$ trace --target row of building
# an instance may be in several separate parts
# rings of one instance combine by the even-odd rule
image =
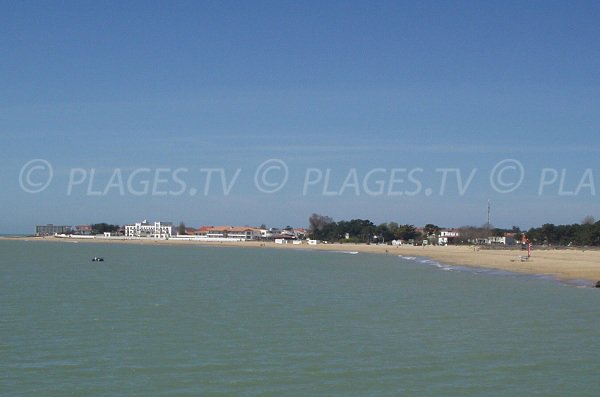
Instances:
[[[173,239],[173,238],[184,239],[229,240],[243,241],[258,240],[272,240],[276,239],[291,240],[306,238],[307,233],[305,229],[299,228],[294,229],[258,228],[246,226],[203,226],[197,229],[186,227],[183,234],[170,222],[150,222],[144,220],[133,224],[126,225],[115,233],[104,233],[106,237],[119,236],[130,238]],[[75,235],[92,235],[92,226],[69,226],[48,224],[36,226],[36,236]]]
[[[482,245],[513,245],[517,244],[516,235],[515,233],[504,233],[504,236],[491,236],[483,238],[473,237],[469,242],[473,244]],[[452,229],[450,230],[444,230],[440,231],[437,237],[437,241],[438,245],[456,244],[461,236],[460,231]]]
[[[281,241],[296,240],[304,240],[307,236],[307,231],[302,228],[271,229],[245,226],[203,226],[197,229],[187,227],[183,234],[169,222],[151,222],[143,221],[127,225],[113,233],[104,233],[105,237],[120,236],[127,238],[174,239],[221,240],[245,241],[262,240],[277,240]],[[36,236],[73,235],[79,235],[83,236],[92,234],[92,229],[90,225],[70,226],[48,224],[36,226]],[[453,229],[443,230],[423,240],[423,244],[453,245],[459,242],[461,235],[460,231]],[[485,238],[473,238],[468,241],[473,244],[486,245],[513,245],[517,243],[514,233],[506,233],[502,236],[493,236]],[[403,243],[394,239],[393,245],[399,245]],[[417,243],[409,240],[409,244]]]

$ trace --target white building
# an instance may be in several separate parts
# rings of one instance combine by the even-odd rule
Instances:
[[[219,239],[237,241],[259,240],[261,237],[261,230],[256,228],[249,227],[227,226],[209,226],[200,228],[199,235],[208,239]]]
[[[274,235],[273,234],[270,230],[266,229],[260,229],[260,234],[262,239],[269,239],[273,238]]]
[[[166,239],[170,238],[172,235],[172,223],[166,223],[156,222],[150,223],[146,220],[136,223],[132,225],[125,225],[125,236],[128,237]]]
[[[258,229],[247,227],[231,227],[227,232],[227,237],[234,239],[240,239],[245,241],[250,240],[256,240],[260,239],[261,235],[260,231]]]
[[[492,237],[488,237],[486,244],[511,245],[517,244],[513,236],[494,236]]]
[[[441,245],[446,245],[450,243],[453,243],[456,238],[460,236],[460,232],[453,230],[441,230],[438,239],[438,244]]]

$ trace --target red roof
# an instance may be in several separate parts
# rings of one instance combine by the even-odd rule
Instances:
[[[229,226],[226,225],[222,226],[203,226],[198,229],[199,232],[236,232],[257,231],[261,230],[256,228],[247,226]]]

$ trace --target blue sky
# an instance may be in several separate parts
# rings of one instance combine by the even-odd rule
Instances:
[[[338,219],[367,218],[375,222],[394,221],[419,225],[431,222],[442,226],[481,225],[486,221],[487,200],[492,202],[492,224],[503,227],[578,222],[586,215],[598,217],[600,133],[600,6],[595,2],[413,2],[150,2],[4,2],[0,2],[0,152],[3,156],[0,233],[28,233],[38,224],[128,223],[145,218],[187,223],[190,227],[206,224],[291,225],[304,226],[313,211]],[[258,172],[283,163],[288,168],[286,181],[277,192],[266,192],[255,181]],[[39,168],[29,172],[23,167],[37,158],[53,167],[48,187],[34,193],[50,176]],[[262,180],[273,186],[284,181],[285,169],[270,168]],[[143,182],[156,183],[156,189],[143,192]],[[206,191],[208,168],[215,170]],[[372,194],[379,183],[385,185],[381,194]],[[231,190],[223,192],[221,175]],[[442,175],[448,176],[442,190]]]

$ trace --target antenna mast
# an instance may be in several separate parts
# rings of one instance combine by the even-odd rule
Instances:
[[[487,228],[490,229],[491,227],[491,206],[490,201],[488,198],[487,213]]]

